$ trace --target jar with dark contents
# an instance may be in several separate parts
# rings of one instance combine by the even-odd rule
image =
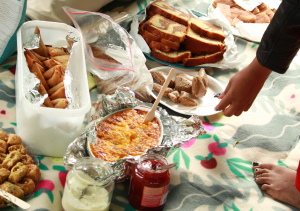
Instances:
[[[169,189],[170,178],[170,174],[169,169],[165,169],[159,170],[158,167],[168,165],[167,159],[162,156],[157,154],[146,154],[141,156],[139,160],[135,165],[133,170],[131,176],[129,191],[129,202],[132,207],[140,211],[156,211],[163,210],[166,200]]]

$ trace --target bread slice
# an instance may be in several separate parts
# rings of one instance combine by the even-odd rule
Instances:
[[[156,36],[157,36],[161,39],[165,39],[174,42],[180,43],[185,39],[185,35],[187,30],[187,27],[183,25],[166,18],[165,17],[158,14],[157,14],[148,19],[144,24],[143,29],[151,33]]]
[[[159,41],[159,37],[156,36],[149,32],[145,30],[141,27],[139,30],[139,33],[144,39],[148,45],[153,41]]]
[[[199,55],[203,54],[203,52],[208,53],[214,53],[220,51],[224,51],[226,46],[222,41],[217,40],[200,35],[199,34],[195,32],[189,27],[188,30],[186,37],[183,43],[184,46],[186,50],[190,50],[193,53]]]
[[[225,37],[226,37],[222,28],[210,22],[194,18],[191,18],[189,22],[190,24],[190,28],[195,32],[203,36],[204,36],[218,40],[223,41],[224,41]]]
[[[147,16],[150,17],[156,14],[159,14],[167,18],[179,23],[187,26],[188,25],[189,15],[179,10],[165,2],[160,0],[156,1],[155,1],[152,3],[147,7],[146,12]]]
[[[216,63],[222,60],[224,52],[222,51],[218,51],[220,52],[217,52],[209,54],[197,56],[194,56],[190,58],[184,58],[183,61],[183,65],[186,67],[191,67],[201,65],[203,64]]]
[[[191,57],[191,52],[189,51],[172,51],[167,53],[159,50],[153,50],[155,51],[151,51],[151,56],[155,58],[166,62],[173,63],[182,62],[184,58],[188,58]]]
[[[163,52],[167,52],[166,53],[171,51],[172,49],[165,45],[160,42],[155,41],[151,41],[149,44],[150,49],[153,50],[159,50]]]
[[[174,50],[178,50],[180,46],[180,43],[176,42],[173,42],[166,39],[161,39],[160,42],[165,45]]]

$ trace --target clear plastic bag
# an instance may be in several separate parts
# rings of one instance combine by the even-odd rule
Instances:
[[[83,36],[85,44],[86,52],[85,51],[87,66],[87,70],[91,72],[96,78],[97,86],[101,93],[106,94],[113,94],[118,87],[127,87],[135,93],[136,97],[140,100],[147,102],[153,100],[150,94],[153,86],[153,80],[151,75],[145,64],[146,59],[143,53],[129,33],[109,16],[101,13],[83,11],[67,7],[63,7],[65,11],[73,21],[75,27],[80,30]]]

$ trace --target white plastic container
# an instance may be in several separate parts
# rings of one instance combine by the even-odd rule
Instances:
[[[84,128],[84,124],[85,116],[89,114],[91,106],[90,96],[88,86],[83,43],[82,37],[80,32],[67,24],[61,23],[41,21],[31,21],[23,24],[17,33],[18,55],[17,60],[16,83],[16,107],[17,133],[28,146],[32,149],[34,154],[57,157],[63,157],[68,146],[74,139],[80,135]],[[70,30],[74,33],[71,36],[80,38],[79,45],[76,51],[76,63],[69,68],[71,73],[74,77],[72,83],[76,83],[77,95],[75,99],[80,106],[75,109],[62,109],[43,107],[35,105],[25,98],[24,85],[24,76],[29,70],[24,54],[23,44],[28,41],[33,34],[36,26],[39,27],[42,39],[46,45],[54,45],[62,47],[67,45],[66,36]]]

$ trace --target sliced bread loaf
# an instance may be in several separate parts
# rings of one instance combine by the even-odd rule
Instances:
[[[222,41],[224,41],[225,37],[226,37],[222,28],[210,22],[194,18],[191,18],[189,22],[190,24],[190,28],[195,32],[203,36]]]
[[[160,37],[160,39],[165,39],[174,42],[180,43],[184,40],[187,29],[187,27],[183,25],[166,18],[165,17],[158,14],[157,14],[148,19],[144,24],[143,29],[155,35],[156,36]]]
[[[171,51],[171,47],[170,49],[169,47],[165,45],[160,42],[155,41],[151,41],[149,44],[150,49],[153,50],[159,50],[165,52],[169,52]]]
[[[156,1],[155,1],[148,6],[146,10],[148,16],[150,16],[150,17],[156,14],[159,14],[167,18],[179,23],[187,26],[188,25],[189,15],[179,10],[165,2],[160,0]]]
[[[166,62],[173,63],[182,62],[184,58],[188,58],[191,57],[191,52],[189,51],[172,51],[167,53],[159,50],[153,50],[155,51],[151,51],[151,56],[155,58]]]
[[[186,67],[191,67],[201,65],[203,64],[216,63],[222,60],[224,52],[220,51],[215,53],[203,55],[198,56],[194,56],[190,58],[184,58],[183,61],[183,65]]]
[[[197,54],[200,55],[204,53],[202,52],[208,53],[212,53],[220,51],[224,51],[224,50],[226,46],[222,41],[217,40],[207,37],[201,35],[195,32],[189,27],[187,32],[186,37],[183,43],[183,46],[184,44],[186,50],[190,50],[193,54]]]

